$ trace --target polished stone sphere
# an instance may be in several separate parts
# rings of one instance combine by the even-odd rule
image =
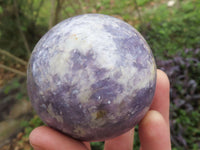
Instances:
[[[48,31],[40,40],[35,47],[30,58],[27,74],[27,79],[28,93],[32,104],[35,110],[42,120],[49,126],[67,135],[79,140],[86,141],[101,141],[121,135],[135,126],[144,116],[151,105],[155,90],[156,78],[156,67],[153,55],[148,45],[140,33],[130,25],[121,20],[110,16],[99,14],[86,14],[70,18],[61,22]]]

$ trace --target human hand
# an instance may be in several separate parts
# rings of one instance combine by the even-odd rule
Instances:
[[[151,105],[150,109],[139,125],[139,134],[141,146],[140,150],[171,150],[170,134],[169,121],[169,81],[167,75],[160,70],[157,70],[157,79],[156,90],[152,105]],[[35,150],[91,150],[89,142],[81,142],[71,138],[46,126],[35,128],[30,135],[29,139],[31,144]],[[133,146],[134,128],[128,132],[116,138],[105,141],[105,146],[104,150],[132,150]]]

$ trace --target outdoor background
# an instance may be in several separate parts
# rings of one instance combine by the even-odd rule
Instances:
[[[168,74],[171,84],[171,92],[170,119],[172,150],[200,150],[200,54],[200,0],[106,0],[0,0],[0,150],[31,150],[28,140],[29,133],[37,126],[42,125],[41,121],[33,111],[27,96],[26,85],[26,69],[28,60],[35,45],[40,38],[53,26],[62,20],[79,14],[90,13],[99,13],[111,15],[121,19],[127,22],[136,28],[142,34],[149,44],[156,59],[157,66]],[[138,128],[136,126],[135,143],[134,150],[139,150]],[[91,143],[94,150],[101,150],[103,146],[102,142]]]

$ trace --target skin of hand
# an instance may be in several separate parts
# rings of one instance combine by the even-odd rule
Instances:
[[[142,120],[139,125],[139,136],[141,145],[140,150],[171,150],[170,134],[169,119],[169,106],[170,102],[169,93],[170,87],[169,80],[166,74],[162,70],[157,70],[157,80],[156,89],[152,104],[148,112]],[[91,150],[89,142],[80,142],[50,128],[45,126],[42,126],[37,128],[32,131],[29,137],[30,143],[33,146],[34,150]],[[104,150],[132,150],[133,146],[134,128],[126,133],[115,138],[105,141]]]

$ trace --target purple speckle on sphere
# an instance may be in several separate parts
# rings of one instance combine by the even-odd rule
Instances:
[[[86,141],[93,141],[104,140],[118,136],[134,127],[144,116],[150,107],[155,90],[156,78],[156,65],[151,51],[148,45],[142,36],[131,26],[123,21],[110,16],[99,14],[85,14],[65,20],[58,24],[45,34],[37,44],[34,49],[31,56],[27,73],[27,77],[28,93],[32,104],[37,113],[46,124],[76,139]]]

